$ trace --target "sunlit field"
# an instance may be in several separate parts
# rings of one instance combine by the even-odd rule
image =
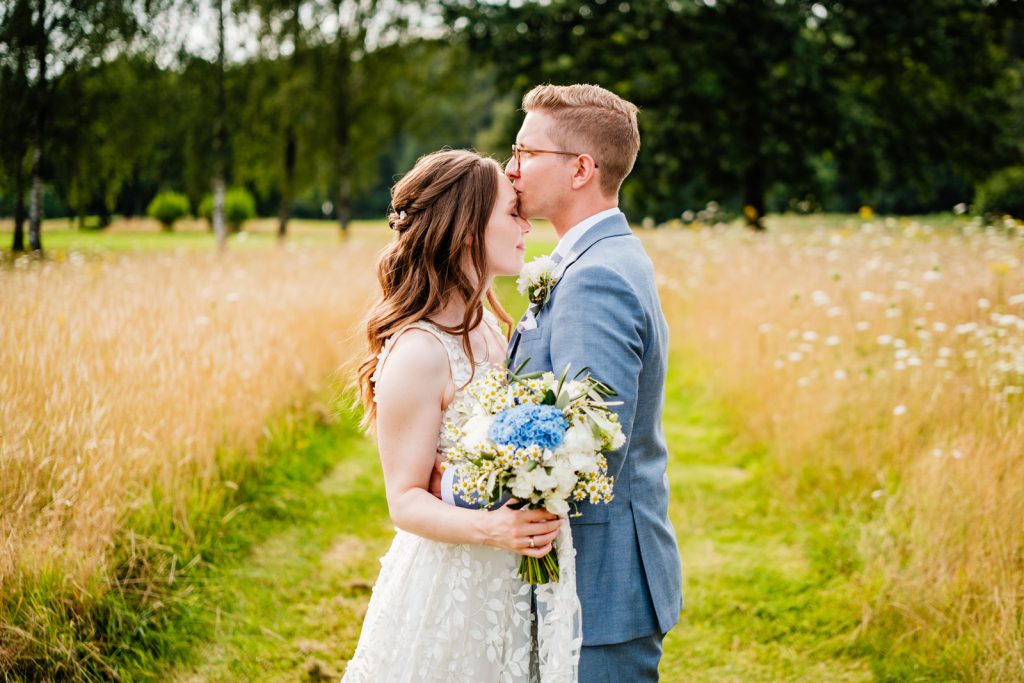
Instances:
[[[1024,223],[1009,221],[996,228],[965,221],[938,228],[932,223],[905,219],[824,221],[806,217],[764,236],[738,228],[650,234],[646,242],[655,260],[675,345],[686,345],[707,362],[718,390],[726,396],[753,440],[769,445],[779,473],[778,497],[797,509],[809,507],[847,527],[848,547],[828,548],[862,585],[864,601],[860,636],[892,639],[886,648],[945,663],[968,679],[1009,681],[1024,678],[1024,339]]]
[[[47,585],[55,598],[66,594],[70,609],[101,597],[110,582],[147,569],[122,564],[145,560],[148,550],[166,542],[160,532],[184,537],[186,553],[192,525],[204,512],[217,513],[219,507],[263,438],[267,422],[308,403],[328,388],[336,370],[361,348],[356,326],[373,294],[372,262],[380,240],[368,244],[355,238],[343,248],[321,250],[301,247],[230,252],[222,257],[210,252],[156,252],[134,255],[65,253],[59,260],[35,263],[25,258],[0,271],[0,434],[0,575],[5,611],[18,611],[21,629],[33,624],[17,594]],[[30,647],[37,634],[20,632],[12,627],[4,633],[0,656],[16,661],[21,647]],[[111,551],[116,546],[132,556],[112,567]],[[173,580],[174,567],[164,567],[162,579]]]
[[[663,304],[671,327],[673,357],[698,363],[750,442],[767,450],[774,496],[794,519],[826,520],[841,542],[819,551],[857,587],[861,624],[843,637],[874,652],[888,651],[971,681],[1015,681],[1024,677],[1024,226],[1012,221],[988,228],[969,220],[824,217],[771,217],[767,235],[727,226],[638,231],[656,264]],[[20,259],[0,267],[0,589],[0,669],[24,656],[75,645],[37,642],[51,624],[70,619],[125,578],[171,585],[178,565],[124,566],[165,542],[186,550],[198,510],[232,518],[224,502],[262,462],[257,456],[270,436],[267,426],[287,415],[333,411],[317,403],[344,390],[347,366],[362,353],[361,318],[376,291],[373,257],[390,236],[380,223],[357,223],[345,242],[332,222],[296,223],[293,239],[278,249],[271,221],[263,221],[219,257],[202,225],[163,235],[153,226],[116,224],[109,233],[44,232],[47,260]],[[537,228],[533,252],[556,241],[550,227]],[[37,596],[54,595],[61,609]]]

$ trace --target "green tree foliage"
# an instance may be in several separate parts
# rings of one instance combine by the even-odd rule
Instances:
[[[54,132],[61,129],[65,118],[72,114],[72,107],[63,96],[66,82],[74,79],[80,69],[104,61],[114,52],[112,48],[129,44],[144,32],[146,18],[158,15],[163,0],[149,0],[141,6],[132,0],[9,0],[0,14],[0,36],[2,41],[0,77],[6,80],[2,90],[25,88],[20,94],[28,115],[16,114],[4,127],[12,126],[15,137],[28,141],[31,158],[31,186],[29,248],[36,252],[42,249],[41,232],[43,185],[53,166],[48,157],[55,144]],[[19,154],[16,148],[11,154],[12,159]]]
[[[182,194],[170,191],[165,191],[157,194],[150,203],[146,214],[160,222],[165,231],[172,231],[175,222],[188,215],[189,211],[189,205],[188,198]]]
[[[447,18],[475,53],[491,61],[498,73],[499,85],[520,95],[536,83],[596,82],[639,104],[645,148],[622,196],[630,212],[665,218],[715,197],[746,213],[755,227],[766,210],[785,208],[788,199],[807,197],[834,208],[847,208],[874,199],[895,208],[916,209],[947,200],[942,191],[970,193],[971,182],[1006,163],[996,149],[1009,123],[1008,108],[998,106],[1011,93],[1007,72],[1013,67],[1006,48],[1018,3],[1013,0],[915,0],[911,2],[768,0],[696,0],[649,3],[582,0],[498,4],[446,1]]]

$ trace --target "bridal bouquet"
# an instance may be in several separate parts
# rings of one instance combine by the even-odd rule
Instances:
[[[489,508],[510,495],[522,506],[545,509],[554,515],[565,516],[578,502],[605,503],[612,501],[614,478],[607,476],[607,461],[603,453],[623,446],[625,438],[607,397],[616,395],[610,388],[590,376],[585,369],[571,379],[567,379],[568,367],[558,378],[551,372],[520,375],[499,367],[468,385],[451,410],[443,428],[446,439],[455,445],[446,451],[445,467],[455,467],[458,479],[453,492],[465,500]],[[558,556],[553,551],[542,559],[523,557],[519,567],[519,577],[535,585],[559,580]]]

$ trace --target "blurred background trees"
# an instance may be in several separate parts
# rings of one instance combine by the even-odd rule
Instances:
[[[343,233],[352,217],[380,217],[386,212],[389,185],[421,154],[443,146],[473,146],[504,161],[519,121],[518,101],[536,83],[594,82],[609,88],[641,106],[642,151],[635,172],[622,191],[629,216],[664,221],[713,201],[759,228],[768,211],[851,211],[866,203],[881,212],[940,212],[980,196],[992,210],[1011,211],[1024,156],[1024,4],[1018,0],[910,0],[899,4],[864,0],[562,0],[509,2],[365,0],[237,0],[223,5],[167,0],[8,0],[0,6],[0,214],[15,217],[14,249],[39,249],[41,216],[74,215],[82,228],[103,228],[114,215],[142,215],[159,191],[181,192],[195,215],[217,176],[252,193],[257,214],[276,216],[281,238],[293,216],[332,218]],[[225,12],[225,59],[220,67],[215,15],[221,5]]]

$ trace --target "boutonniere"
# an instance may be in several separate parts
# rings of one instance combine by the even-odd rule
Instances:
[[[552,276],[556,265],[550,256],[540,256],[524,266],[516,282],[518,293],[527,295],[530,302],[539,308],[544,306],[548,300],[552,289],[558,280]]]

